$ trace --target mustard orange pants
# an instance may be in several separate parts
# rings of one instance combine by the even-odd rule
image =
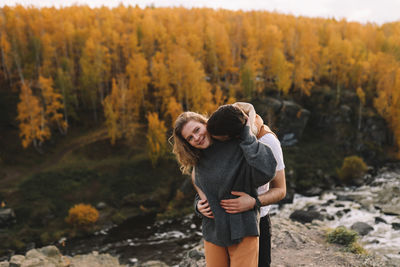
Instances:
[[[259,241],[259,236],[248,236],[244,237],[240,243],[227,247],[221,247],[209,242],[204,240],[205,255],[206,263],[206,267],[258,267]]]

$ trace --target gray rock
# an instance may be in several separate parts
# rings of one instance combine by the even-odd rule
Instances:
[[[379,217],[375,217],[375,222],[376,224],[381,223],[386,223],[384,224],[388,223],[383,219]]]
[[[281,145],[284,146],[291,146],[295,145],[298,141],[298,140],[299,139],[295,138],[295,134],[293,133],[287,133],[286,135],[285,133],[281,139]]]
[[[21,255],[15,255],[11,257],[10,262],[10,267],[20,267],[22,263],[25,259],[25,256]]]
[[[39,250],[43,255],[47,257],[51,257],[60,258],[61,256],[61,254],[59,250],[56,246],[47,246],[45,247],[44,247]]]
[[[296,210],[290,215],[290,219],[294,221],[297,221],[303,223],[309,223],[313,221],[314,220],[322,220],[323,218],[323,217],[320,213],[316,211],[312,211]]]
[[[21,265],[21,267],[57,267],[56,265],[52,264],[48,264],[48,262],[42,259],[37,258],[33,258],[31,259],[26,259]]]
[[[25,257],[26,255],[26,259],[40,258],[44,258],[44,255],[37,250],[35,249],[31,249],[33,250],[29,250],[26,254]]]
[[[363,236],[368,234],[370,231],[374,230],[374,228],[366,223],[362,222],[355,222],[351,227],[351,229],[357,232],[358,234]]]
[[[9,267],[10,265],[8,261],[4,261],[0,262],[0,267]]]
[[[352,196],[344,195],[337,195],[337,200],[340,201],[354,201],[354,198]]]
[[[104,254],[92,253],[93,254],[84,255],[80,255],[74,256],[71,260],[71,266],[88,267],[117,267],[121,266],[118,261],[118,259],[108,254]]]
[[[188,252],[188,257],[192,259],[198,260],[202,258],[204,258],[204,253],[196,249],[193,249]]]
[[[201,242],[200,245],[199,245],[192,249],[185,255],[183,260],[179,263],[179,267],[204,267],[206,266],[205,262],[204,251],[203,242]]]
[[[396,230],[400,230],[400,223],[392,223],[392,228]]]
[[[312,187],[303,193],[305,194],[303,195],[308,196],[316,196],[320,195],[323,191],[321,188],[317,187]]]
[[[379,208],[381,208],[383,213],[386,215],[392,216],[396,216],[400,215],[400,210],[399,212],[398,206],[396,207],[392,205],[388,204],[388,205],[381,207]]]
[[[296,103],[292,101],[284,101],[277,99],[268,97],[254,101],[254,106],[257,111],[263,119],[266,124],[267,124],[274,130],[278,129],[277,134],[280,140],[282,146],[291,146],[295,144],[300,140],[305,127],[308,121],[310,114],[308,110],[304,109]]]
[[[139,266],[142,267],[169,267],[168,265],[161,261],[149,261],[144,263],[143,263]]]
[[[8,208],[4,209],[0,209],[0,228],[3,227],[5,227],[15,223],[16,221],[16,217],[14,212],[11,208]]]
[[[104,202],[99,202],[96,206],[97,209],[100,210],[101,210],[107,207],[107,204]]]

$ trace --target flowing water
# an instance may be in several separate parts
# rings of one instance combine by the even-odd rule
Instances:
[[[312,197],[305,197],[300,195],[296,195],[292,204],[287,204],[280,211],[274,210],[281,216],[289,218],[290,214],[295,210],[315,210],[320,212],[324,217],[324,222],[328,227],[333,228],[340,226],[344,226],[350,229],[353,224],[357,222],[365,222],[374,229],[366,235],[361,237],[360,242],[367,250],[390,259],[400,267],[400,168],[391,169],[383,168],[377,175],[371,184],[358,187],[352,187],[338,189],[330,192],[326,192],[320,196]]]
[[[396,168],[382,168],[370,184],[359,187],[339,188],[333,191],[324,193],[320,196],[312,197],[306,197],[296,194],[292,204],[286,204],[279,210],[276,204],[272,206],[271,213],[288,218],[293,211],[298,209],[319,211],[324,217],[324,223],[327,227],[334,228],[338,226],[343,226],[350,228],[355,222],[364,222],[375,228],[361,239],[361,244],[368,250],[388,258],[400,267],[400,230],[395,225],[400,222],[400,167]],[[150,260],[161,260],[170,265],[177,265],[182,259],[185,252],[198,245],[201,238],[201,220],[192,215],[181,219],[157,222],[155,220],[155,216],[147,216],[128,220],[121,225],[102,230],[92,237],[81,239],[67,240],[65,248],[60,248],[65,255],[85,254],[94,251],[111,254],[119,257],[121,263],[133,266],[138,262],[142,262]]]
[[[198,245],[201,239],[200,220],[194,216],[191,215],[184,218],[175,220],[169,220],[156,222],[154,216],[137,217],[126,221],[122,224],[114,227],[97,232],[94,236],[88,238],[68,240],[65,242],[66,246],[61,248],[62,253],[66,255],[86,254],[95,251],[102,253],[110,253],[111,255],[118,256],[121,264],[126,264],[133,266],[139,262],[143,262],[151,260],[159,260],[171,265],[176,265],[182,260],[185,252]]]

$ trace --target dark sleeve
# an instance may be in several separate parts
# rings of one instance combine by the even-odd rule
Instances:
[[[245,126],[241,133],[240,140],[240,147],[247,163],[250,167],[251,176],[253,180],[254,186],[260,186],[267,183],[272,180],[275,175],[276,166],[277,164],[274,156],[270,148],[264,144],[258,141],[255,136],[250,134],[249,126]]]

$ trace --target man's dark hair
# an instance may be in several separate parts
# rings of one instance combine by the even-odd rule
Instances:
[[[219,136],[224,136],[226,135],[232,138],[239,136],[243,128],[246,123],[246,117],[241,109],[233,105],[223,105],[218,108],[211,116],[207,122],[207,128],[208,132],[212,135]]]

